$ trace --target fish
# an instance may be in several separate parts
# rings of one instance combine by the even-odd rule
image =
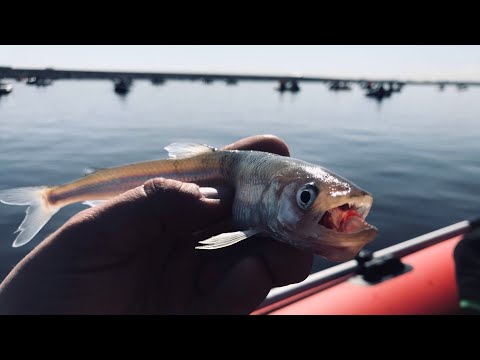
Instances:
[[[377,235],[378,229],[365,221],[373,202],[373,196],[350,181],[323,167],[297,159],[266,152],[254,151],[217,149],[207,145],[190,143],[174,143],[165,147],[170,158],[141,162],[94,171],[72,182],[57,186],[40,186],[0,190],[0,202],[9,205],[28,206],[24,220],[16,231],[18,235],[11,246],[18,247],[27,244],[62,207],[79,202],[89,206],[95,206],[133,188],[140,186],[152,178],[160,177],[187,182],[196,183],[207,198],[220,186],[229,186],[234,188],[232,215],[233,232],[222,233],[201,241],[196,245],[196,249],[211,250],[223,248],[260,234],[316,254],[332,261],[344,261],[354,258],[359,251]]]

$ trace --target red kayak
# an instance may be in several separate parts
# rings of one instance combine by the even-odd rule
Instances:
[[[272,290],[267,298],[253,314],[295,315],[299,314],[346,315],[451,314],[460,313],[457,290],[453,252],[455,247],[473,225],[466,220],[373,253],[363,250],[355,259],[316,273],[312,274],[303,282]]]

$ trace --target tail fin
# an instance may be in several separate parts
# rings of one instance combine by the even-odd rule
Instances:
[[[0,190],[0,202],[9,205],[30,206],[27,208],[25,218],[19,227],[14,233],[19,233],[12,246],[15,247],[19,247],[29,242],[43,227],[60,208],[51,206],[44,200],[44,195],[48,187],[26,187],[22,188],[18,188],[5,190]]]

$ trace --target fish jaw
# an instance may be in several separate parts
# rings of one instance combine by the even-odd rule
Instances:
[[[321,239],[311,239],[311,245],[309,248],[312,252],[327,259],[328,260],[336,262],[347,261],[353,259],[358,254],[361,249],[369,243],[374,240],[378,233],[378,229],[373,227],[354,234],[339,233],[330,235],[324,234]],[[325,242],[327,238],[336,244]]]
[[[344,197],[324,203],[328,204],[322,211],[318,211],[315,219],[319,225],[333,233],[341,233],[350,234],[359,232],[370,229],[377,229],[372,225],[368,224],[365,220],[370,210],[373,203],[373,197],[368,193],[360,189],[358,189],[352,196]]]
[[[377,228],[365,221],[373,203],[373,197],[367,192],[345,179],[338,177],[329,182],[305,176],[300,178],[290,177],[276,178],[266,195],[270,198],[269,205],[268,228],[270,235],[278,240],[289,243],[299,248],[310,251],[331,261],[344,261],[353,259],[364,246],[374,240],[378,232]],[[314,183],[319,190],[315,203],[308,209],[300,209],[295,200],[295,194],[308,182]]]
[[[363,247],[374,240],[378,233],[378,229],[365,220],[371,208],[373,202],[373,198],[370,194],[363,190],[357,188],[348,196],[344,196],[325,203],[329,203],[326,209],[306,217],[299,224],[300,227],[309,229],[306,234],[309,246],[312,252],[325,258],[331,261],[346,261],[354,258]]]

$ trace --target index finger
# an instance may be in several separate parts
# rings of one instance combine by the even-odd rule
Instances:
[[[290,156],[288,145],[280,138],[274,135],[257,135],[245,138],[244,138],[224,147],[223,150],[253,150],[273,153],[284,156]]]

